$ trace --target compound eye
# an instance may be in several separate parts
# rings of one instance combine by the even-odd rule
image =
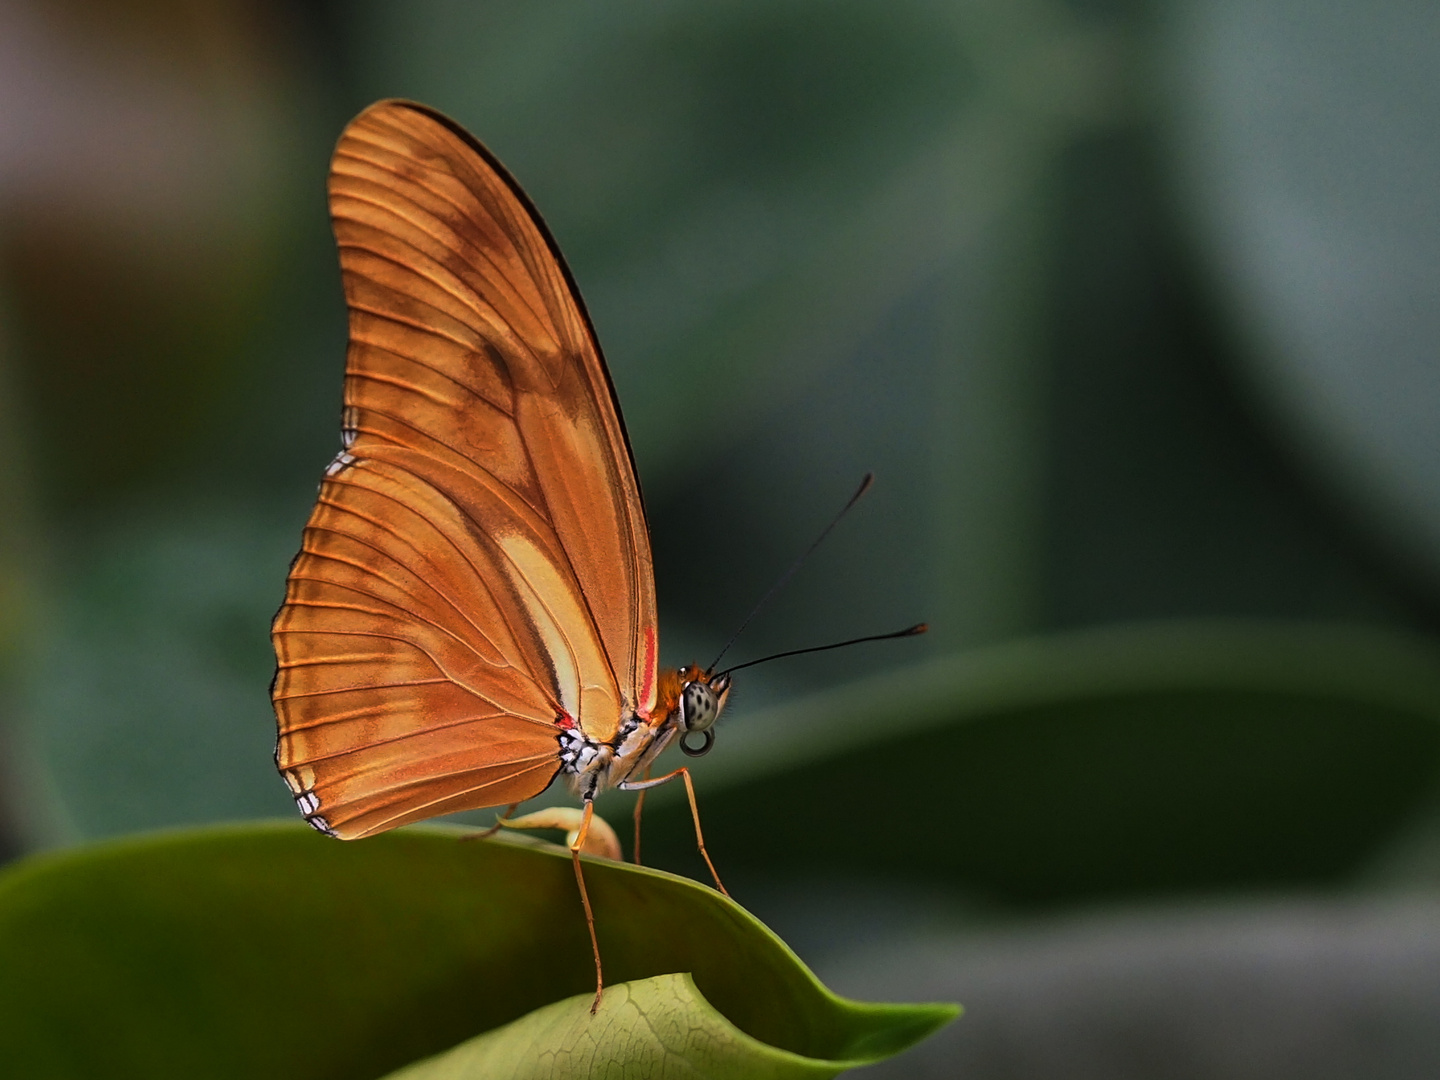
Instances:
[[[680,708],[682,724],[687,732],[706,732],[714,723],[719,713],[719,704],[716,695],[707,683],[698,680],[686,683],[681,693]]]

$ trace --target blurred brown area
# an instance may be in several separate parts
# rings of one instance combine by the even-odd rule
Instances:
[[[253,3],[15,4],[8,8],[9,96],[5,198],[1,229],[14,347],[23,359],[16,382],[32,437],[46,449],[34,462],[39,496],[57,513],[97,508],[151,489],[206,481],[197,450],[242,420],[250,376],[243,358],[284,256],[295,186],[296,97],[303,94],[303,43],[295,41],[283,9]]]

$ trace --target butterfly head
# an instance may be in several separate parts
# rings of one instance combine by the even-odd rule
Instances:
[[[692,665],[679,671],[682,684],[678,703],[679,719],[682,730],[680,745],[683,752],[690,756],[700,756],[709,751],[714,742],[713,726],[725,705],[731,685],[729,672],[711,676],[696,666]],[[687,744],[687,737],[692,735],[702,739],[698,747]]]

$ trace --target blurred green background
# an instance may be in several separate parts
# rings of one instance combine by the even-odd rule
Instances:
[[[455,116],[504,159],[545,215],[584,292],[620,393],[651,515],[665,662],[709,661],[753,603],[871,468],[877,487],[733,649],[731,660],[929,620],[931,635],[780,663],[744,673],[698,780],[711,851],[737,893],[843,993],[965,1000],[968,1018],[893,1066],[896,1076],[1429,1076],[1440,1063],[1440,468],[1439,14],[1431,5],[1289,0],[552,3],[11,0],[0,9],[0,840],[5,854],[179,823],[294,814],[273,767],[268,628],[322,468],[336,450],[345,320],[323,192],[329,150],[346,120],[376,97],[411,96]],[[686,812],[662,796],[648,819],[647,851],[658,864],[697,874]],[[620,826],[629,804],[617,796],[600,810]]]

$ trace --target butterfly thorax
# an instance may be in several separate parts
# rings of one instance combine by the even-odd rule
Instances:
[[[658,673],[656,705],[648,715],[630,711],[623,719],[614,738],[606,743],[590,738],[579,725],[563,729],[559,735],[562,773],[575,794],[587,799],[631,779],[640,779],[675,738],[695,731],[706,739],[700,754],[708,750],[712,737],[709,730],[728,698],[729,682],[728,675],[710,679],[705,671],[694,664]]]

